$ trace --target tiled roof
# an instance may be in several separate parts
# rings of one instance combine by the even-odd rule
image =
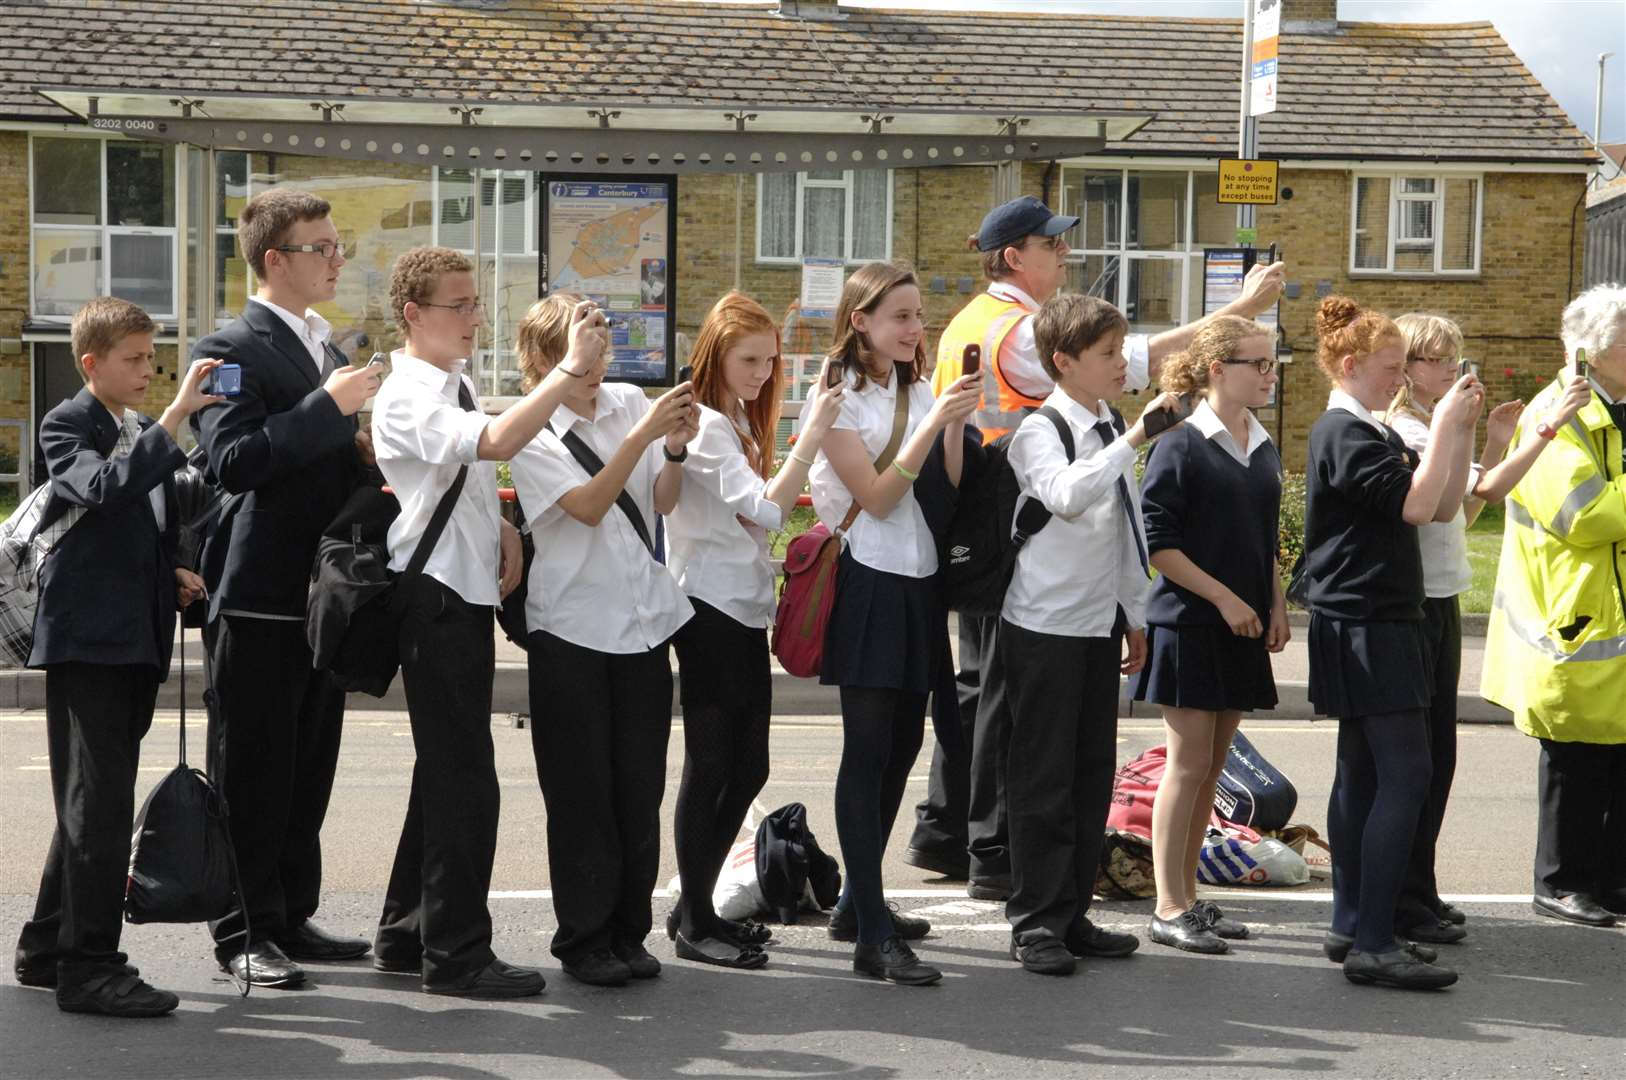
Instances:
[[[1235,146],[1240,23],[1184,18],[853,10],[839,22],[779,18],[772,4],[740,8],[678,0],[472,0],[459,5],[408,0],[0,0],[0,119],[62,119],[67,115],[32,92],[37,85],[180,90],[193,94],[258,91],[300,96],[715,106],[757,105],[985,108],[1031,113],[1061,106],[1153,111],[1158,118],[1131,139],[1108,150],[1213,156]],[[1279,110],[1260,122],[1260,153],[1287,157],[1415,157],[1483,161],[1590,161],[1587,140],[1488,22],[1434,26],[1342,23],[1335,34],[1283,34]]]

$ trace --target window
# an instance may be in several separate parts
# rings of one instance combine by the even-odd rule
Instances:
[[[1369,274],[1470,274],[1479,271],[1481,178],[1476,175],[1357,175],[1352,189],[1351,272]]]
[[[760,174],[758,178],[757,221],[757,260],[767,262],[798,262],[805,258],[839,258],[852,263],[889,259],[891,254],[892,178],[891,170],[848,170],[832,169],[797,173]]]
[[[32,263],[32,315],[48,318],[69,318],[86,301],[98,295],[113,295],[139,304],[157,319],[175,319],[177,284],[176,229],[176,149],[169,145],[97,138],[41,136],[31,139]]]
[[[1203,246],[1229,246],[1235,211],[1227,206],[1213,210],[1218,181],[1211,173],[1197,174],[1185,169],[1163,170],[1094,167],[1063,169],[1059,212],[1080,217],[1080,223],[1066,236],[1071,249],[1068,289],[1105,298],[1123,310],[1136,332],[1153,332],[1185,324],[1200,315]]]

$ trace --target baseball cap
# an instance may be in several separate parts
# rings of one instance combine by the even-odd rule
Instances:
[[[994,208],[984,217],[977,235],[978,249],[984,252],[1000,249],[1031,235],[1054,237],[1078,224],[1079,217],[1057,215],[1035,196],[1023,196]]]

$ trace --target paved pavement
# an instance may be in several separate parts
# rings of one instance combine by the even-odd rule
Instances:
[[[125,945],[150,979],[183,995],[182,1010],[168,1021],[124,1022],[60,1014],[48,993],[16,987],[8,969],[0,974],[0,1076],[285,1077],[714,1076],[1108,1076],[1609,1077],[1626,1075],[1626,929],[1592,930],[1534,917],[1527,902],[1534,829],[1535,744],[1505,726],[1462,727],[1461,768],[1440,851],[1440,883],[1470,914],[1468,943],[1443,952],[1464,977],[1451,991],[1420,995],[1351,986],[1319,954],[1328,911],[1325,881],[1294,890],[1232,890],[1220,900],[1258,932],[1227,958],[1198,958],[1147,945],[1130,960],[1090,962],[1071,980],[1029,976],[1009,962],[999,906],[966,900],[958,887],[898,861],[910,821],[906,807],[884,869],[892,897],[935,922],[920,953],[948,973],[941,987],[913,991],[853,976],[847,947],[828,941],[821,916],[781,930],[769,969],[737,974],[675,960],[658,932],[650,945],[668,967],[659,981],[613,991],[572,984],[546,950],[552,927],[544,822],[527,732],[496,718],[494,725],[504,805],[492,904],[500,955],[544,970],[549,992],[531,1001],[491,1004],[423,996],[409,977],[378,975],[365,963],[313,966],[311,990],[256,993],[241,1001],[208,962],[207,936],[199,926],[126,926]],[[339,779],[326,831],[327,889],[320,921],[334,929],[364,934],[375,920],[405,799],[412,752],[404,714],[360,711],[349,716]],[[15,711],[0,714],[0,933],[13,933],[27,914],[52,823],[41,714]],[[836,851],[830,801],[841,733],[830,717],[783,716],[773,730],[774,773],[760,803],[806,802],[814,831]],[[1255,721],[1249,735],[1295,782],[1302,798],[1295,819],[1323,829],[1334,727],[1323,723]],[[142,790],[172,766],[177,723],[163,713],[145,745]],[[1097,918],[1116,928],[1143,930],[1148,903],[1098,903]],[[1162,740],[1156,723],[1130,719],[1119,727],[1123,760]],[[667,814],[681,766],[679,726],[669,754]],[[910,805],[923,794],[930,739],[908,787]],[[668,841],[660,880],[676,874]],[[668,901],[656,898],[657,926]]]

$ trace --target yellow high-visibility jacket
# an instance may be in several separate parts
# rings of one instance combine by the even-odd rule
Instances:
[[[962,376],[963,350],[968,343],[981,345],[982,399],[971,420],[980,431],[985,444],[1020,425],[1028,411],[1042,407],[1045,400],[1027,397],[1009,384],[999,366],[999,354],[1005,340],[1021,319],[1034,313],[1020,304],[985,292],[976,297],[951,320],[940,339],[933,376],[933,393],[940,396],[946,387]]]
[[[1553,741],[1607,744],[1626,743],[1626,478],[1623,474],[1622,436],[1597,394],[1558,434],[1507,498],[1504,536],[1486,642],[1481,687],[1482,696],[1511,710],[1521,731]],[[1531,403],[1512,445],[1535,437],[1534,418],[1544,415],[1561,398],[1563,386],[1556,382],[1543,389]]]

